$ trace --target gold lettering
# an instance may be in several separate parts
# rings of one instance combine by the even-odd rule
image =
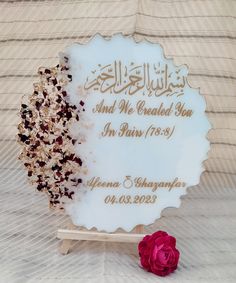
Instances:
[[[123,113],[130,115],[134,113],[134,109],[132,108],[130,103],[129,100],[122,99],[119,104],[120,114]]]
[[[158,116],[170,116],[172,112],[173,104],[173,103],[168,107],[166,108],[165,109],[162,102],[159,107],[153,108],[149,108],[145,106],[146,102],[143,100],[139,100],[141,101],[138,101],[136,106],[138,115]]]
[[[181,104],[183,103],[179,102],[176,105],[175,110],[176,108],[175,115],[175,116],[180,117],[178,116],[185,117],[191,117],[193,113],[193,110],[189,109],[185,109],[184,106],[185,108],[185,103]]]
[[[108,137],[112,137],[116,135],[116,130],[112,129],[111,124],[111,122],[108,122],[104,127],[104,128],[101,134],[103,137],[108,136]]]
[[[126,122],[125,122],[121,124],[119,133],[118,134],[119,137],[141,137],[144,133],[144,131],[140,130],[139,131],[136,127],[130,128],[129,129],[129,124]]]
[[[87,187],[90,187],[91,189],[92,190],[98,188],[116,188],[116,189],[120,187],[120,183],[116,181],[112,182],[113,181],[103,181],[99,178],[101,177],[94,177],[90,179],[87,183]]]
[[[108,106],[109,105],[104,105],[104,99],[102,99],[102,101],[95,106],[92,110],[93,113],[110,113],[110,114],[114,113],[116,108],[115,109],[116,104],[116,100],[114,101],[112,105]]]
[[[184,187],[187,185],[183,182],[180,182],[178,178],[177,177],[172,181],[162,181],[158,182],[154,181],[148,181],[147,178],[138,177],[134,179],[136,189],[137,188],[148,188],[152,190],[152,192],[154,192],[159,188],[167,188],[169,192],[170,191],[174,188],[177,188]]]
[[[126,65],[121,62],[116,60],[112,63],[104,66],[98,63],[98,69],[91,71],[91,77],[87,77],[83,88],[86,90],[92,89],[96,91],[98,90],[102,93],[108,92],[112,94],[117,94],[124,93],[129,95],[140,94],[159,97],[165,95],[166,97],[176,95],[177,97],[184,94],[183,89],[186,82],[185,77],[179,74],[180,69],[174,72],[168,69],[168,64],[161,65],[159,61],[157,64],[142,63],[137,65],[133,62]],[[152,70],[149,69],[151,65]]]

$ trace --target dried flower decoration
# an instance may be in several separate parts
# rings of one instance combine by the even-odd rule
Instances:
[[[82,166],[82,160],[76,154],[73,145],[78,141],[69,134],[69,126],[74,122],[79,120],[80,111],[84,111],[84,102],[81,103],[81,109],[78,109],[75,105],[71,105],[66,99],[67,95],[65,88],[68,82],[72,80],[72,76],[68,72],[69,69],[67,64],[68,58],[64,57],[61,63],[53,68],[39,68],[38,72],[40,81],[34,84],[34,90],[33,94],[27,97],[26,102],[22,102],[20,111],[21,121],[18,127],[18,141],[22,146],[22,151],[19,157],[23,162],[28,171],[28,177],[31,183],[36,185],[38,191],[45,192],[49,198],[50,207],[62,209],[65,201],[73,198],[74,190],[78,188],[82,180],[78,175]]]

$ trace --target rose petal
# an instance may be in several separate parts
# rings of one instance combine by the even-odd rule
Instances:
[[[176,239],[163,231],[158,231],[150,235],[145,236],[141,242],[139,243],[138,248],[140,256],[140,261],[142,266],[148,271],[152,272],[157,275],[161,276],[165,276],[174,271],[177,267],[179,259],[179,251],[175,247],[176,243]]]

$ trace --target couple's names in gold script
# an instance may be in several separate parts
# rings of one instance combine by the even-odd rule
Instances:
[[[89,180],[88,180],[86,185],[90,190],[99,189],[119,189],[124,188],[128,189],[132,188],[141,189],[149,189],[153,192],[155,192],[159,189],[163,188],[168,190],[169,191],[170,191],[175,188],[178,188],[185,187],[186,184],[177,177],[176,176],[173,180],[167,181],[155,181],[149,180],[145,177],[136,177],[132,178],[131,176],[127,176],[121,181],[107,181],[103,180],[99,177],[94,176]]]
[[[185,187],[186,184],[182,181],[180,181],[177,177],[170,181],[151,181],[146,178],[138,177],[133,178],[130,176],[126,176],[123,181],[105,181],[98,177],[93,177],[87,182],[87,186],[91,191],[97,189],[115,189],[116,191],[122,188],[127,189],[127,193],[133,187],[137,190],[135,195],[128,194],[116,195],[109,194],[104,197],[104,203],[112,205],[117,204],[127,205],[129,204],[133,205],[148,204],[154,204],[157,200],[157,195],[155,194],[158,189],[166,189],[170,192],[172,189]],[[140,194],[139,189],[148,189],[150,190],[149,194]]]

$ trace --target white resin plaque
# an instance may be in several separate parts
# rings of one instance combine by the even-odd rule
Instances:
[[[108,41],[97,34],[87,45],[74,44],[64,52],[69,59],[70,72],[72,80],[67,87],[70,102],[79,106],[84,102],[84,110],[80,114],[80,121],[74,123],[70,130],[72,135],[78,139],[79,143],[75,145],[76,152],[83,162],[83,169],[77,173],[82,179],[82,183],[78,189],[72,202],[66,204],[66,210],[75,225],[111,232],[119,228],[129,231],[139,224],[149,225],[159,218],[163,209],[167,207],[180,207],[180,196],[185,194],[187,187],[198,184],[201,173],[204,169],[202,163],[206,159],[209,148],[209,142],[206,137],[210,125],[205,114],[206,104],[198,89],[191,88],[187,81],[188,70],[186,66],[175,66],[172,59],[165,59],[161,45],[145,42],[136,43],[133,39],[117,35]]]

